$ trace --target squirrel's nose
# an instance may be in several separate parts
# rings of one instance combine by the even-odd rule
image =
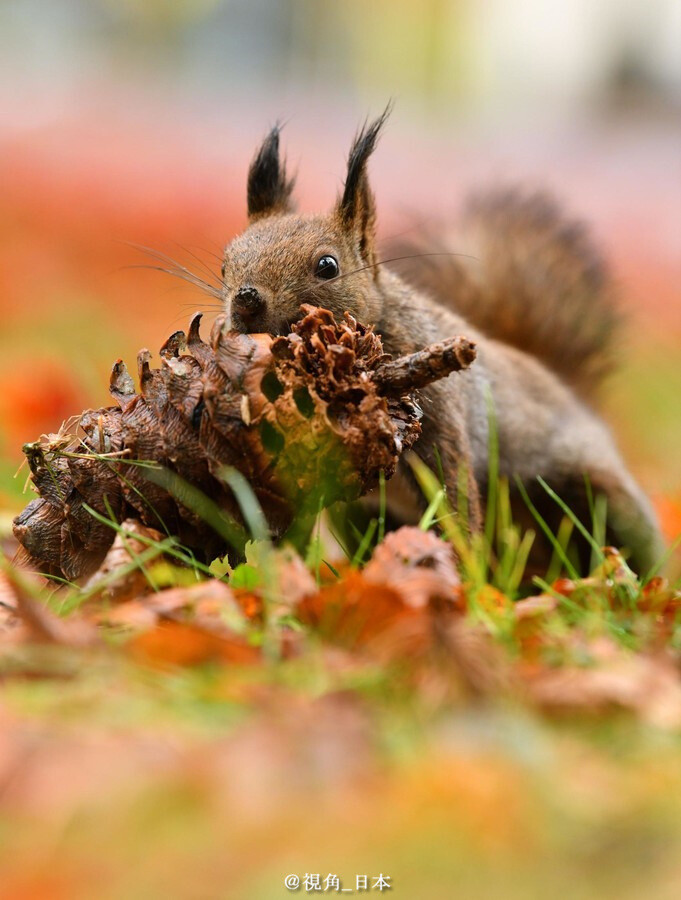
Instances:
[[[235,295],[233,305],[237,312],[243,317],[253,316],[262,310],[265,305],[265,301],[258,291],[253,287],[248,286],[240,288]]]

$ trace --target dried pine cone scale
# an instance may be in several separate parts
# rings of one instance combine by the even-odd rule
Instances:
[[[328,310],[303,306],[303,316],[288,336],[248,335],[225,331],[225,317],[216,318],[208,343],[200,337],[200,313],[192,319],[188,332],[174,332],[160,350],[160,367],[152,368],[146,349],[138,357],[139,390],[120,359],[113,367],[109,389],[116,405],[82,413],[77,434],[56,434],[24,447],[38,495],[14,521],[14,530],[28,561],[49,573],[76,580],[96,570],[113,540],[114,530],[91,515],[86,506],[118,521],[131,517],[174,536],[206,560],[227,549],[213,528],[155,473],[174,473],[239,522],[241,510],[223,476],[226,466],[238,470],[250,483],[274,534],[282,534],[296,516],[303,516],[340,499],[353,499],[376,487],[381,470],[388,478],[394,473],[400,453],[412,446],[420,434],[420,410],[408,390],[470,365],[475,355],[474,345],[460,337],[394,362],[384,354],[379,336],[347,314],[339,324]]]

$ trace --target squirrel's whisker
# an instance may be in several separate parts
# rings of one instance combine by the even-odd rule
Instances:
[[[197,249],[201,250],[202,252],[206,253],[222,264],[224,258],[224,254],[219,254],[204,247],[198,247],[197,245]]]
[[[209,276],[212,279],[216,282],[216,286],[222,288],[222,280],[219,275],[215,272],[195,253],[191,249],[178,244],[175,245],[180,249],[192,256],[202,268]]]
[[[182,312],[166,325],[167,328],[173,328],[178,322],[183,321],[186,323],[187,316],[186,312]],[[215,310],[212,310],[208,312],[209,317]],[[210,321],[207,317],[204,321],[204,324]],[[203,312],[207,307],[203,306],[201,310]],[[193,308],[196,309],[196,307]]]
[[[173,267],[172,269],[164,268],[159,268],[160,271],[182,278],[218,298],[220,295],[216,287],[208,283],[198,275],[190,270],[179,262],[158,250],[131,242],[125,242],[130,246],[158,261]]]
[[[224,303],[201,303],[201,311],[208,309],[218,310],[220,311],[224,309]],[[187,309],[192,308],[197,309],[197,302],[193,302],[191,303],[186,303],[180,304],[181,307]]]
[[[202,291],[218,300],[221,299],[221,293],[214,287],[208,284],[189,271],[185,272],[164,267],[147,264],[139,264],[122,267],[128,269],[147,269],[162,272],[181,279],[198,288]]]

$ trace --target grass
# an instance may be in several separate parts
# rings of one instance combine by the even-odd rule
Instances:
[[[661,896],[680,887],[676,867],[681,844],[680,730],[659,729],[626,712],[549,719],[502,684],[477,700],[434,644],[424,657],[388,644],[389,658],[375,657],[362,646],[334,645],[286,604],[290,574],[269,538],[254,494],[240,475],[228,470],[223,473],[241,507],[245,527],[237,526],[200,495],[156,472],[152,475],[219,530],[243,555],[238,566],[224,558],[205,565],[170,535],[156,539],[139,534],[91,508],[90,515],[107,525],[131,550],[129,564],[87,589],[62,583],[46,594],[5,566],[5,574],[68,621],[110,606],[105,597],[114,580],[138,571],[151,592],[219,579],[243,598],[262,597],[262,616],[249,617],[238,607],[222,613],[222,626],[263,653],[257,666],[226,663],[214,658],[186,666],[167,656],[163,626],[151,632],[155,645],[121,625],[105,628],[103,645],[87,647],[4,644],[0,658],[0,707],[7,752],[23,760],[20,776],[0,799],[0,868],[9,897],[90,898],[95,871],[98,897],[236,897],[255,900],[288,895],[282,879],[290,873],[337,873],[343,886],[353,888],[357,875],[389,875],[396,896],[449,897],[453,887],[471,897],[537,897],[551,890],[582,898]],[[436,527],[458,555],[470,623],[477,623],[509,660],[536,666],[598,668],[598,642],[606,638],[629,659],[648,652],[656,639],[653,616],[645,607],[645,581],[601,550],[607,509],[594,497],[589,529],[546,484],[543,489],[564,514],[555,535],[535,509],[536,529],[524,530],[512,520],[510,484],[496,476],[483,533],[469,534],[465,500],[454,510],[438,476],[415,457],[412,468],[428,502],[418,527],[425,532]],[[385,533],[386,491],[381,481],[378,514],[361,528],[344,521],[349,538],[338,542],[346,561],[329,564],[328,531],[319,512],[304,555],[310,576],[323,591],[357,577]],[[518,631],[514,604],[537,589],[558,602],[532,632]],[[546,575],[530,585],[525,568],[537,533],[547,535],[553,551]],[[594,576],[583,580],[571,557],[570,540],[579,532],[593,549]],[[187,612],[175,626],[173,654],[188,636],[181,628],[193,620]],[[681,631],[675,614],[666,644],[681,649]],[[284,632],[298,643],[292,657],[280,649]],[[575,582],[571,593],[560,586],[566,576]],[[368,603],[379,602],[374,585]]]
[[[505,634],[513,603],[533,592],[532,587],[556,598],[570,627],[579,627],[588,619],[591,632],[599,618],[604,632],[630,648],[638,609],[648,583],[665,564],[665,558],[641,578],[631,571],[620,556],[614,562],[603,553],[607,514],[605,497],[593,497],[587,483],[591,514],[591,528],[581,521],[564,501],[541,477],[536,480],[564,515],[554,534],[519,480],[515,487],[536,522],[536,529],[524,530],[513,521],[510,484],[498,475],[498,450],[492,410],[490,410],[490,446],[489,483],[484,530],[472,533],[467,522],[466,473],[462,475],[457,510],[451,507],[442,479],[413,454],[408,460],[428,504],[418,525],[423,532],[435,528],[452,547],[458,562],[469,612],[497,634]],[[181,572],[192,572],[196,581],[216,576],[234,585],[263,591],[266,609],[286,594],[286,586],[278,583],[266,519],[249,484],[239,472],[225,467],[222,476],[233,492],[243,515],[244,527],[231,518],[211,500],[175,474],[156,466],[145,466],[146,475],[209,524],[238,556],[255,559],[233,569],[226,560],[204,563],[172,536],[163,522],[158,520],[166,536],[158,539],[131,531],[118,523],[109,508],[107,516],[86,505],[88,514],[114,531],[129,551],[130,561],[120,571],[111,573],[84,589],[55,578],[62,588],[48,602],[61,615],[68,615],[135,571],[140,571],[152,591],[159,589],[153,566],[163,557],[173,560]],[[385,536],[386,506],[386,483],[380,477],[378,515],[359,527],[341,504],[330,521],[330,530],[352,569],[360,569]],[[303,554],[318,586],[324,580],[340,580],[339,570],[326,560],[330,551],[321,539],[322,500],[313,528],[290,529],[310,536]],[[528,578],[527,565],[538,532],[548,540],[553,552],[545,575]],[[591,569],[605,573],[595,585],[584,579],[573,554],[572,539],[578,533],[591,548]],[[554,586],[565,576],[578,585],[578,602]],[[490,614],[490,596],[508,601]],[[141,553],[134,552],[133,540],[146,547]],[[670,557],[681,540],[681,535],[665,556]],[[608,568],[617,570],[617,577],[609,577]],[[186,584],[186,577],[180,574],[177,584]],[[125,460],[132,465],[144,465],[139,461]]]

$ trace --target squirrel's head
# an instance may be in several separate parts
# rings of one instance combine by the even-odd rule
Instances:
[[[222,272],[224,300],[231,327],[240,332],[286,333],[300,316],[300,304],[307,303],[328,308],[339,317],[347,309],[364,322],[376,322],[380,315],[380,297],[377,287],[378,272],[375,255],[375,201],[367,178],[367,163],[390,109],[386,110],[380,117],[360,130],[350,151],[344,189],[332,211],[327,215],[303,216],[294,211],[291,197],[295,179],[287,177],[285,162],[279,158],[279,127],[272,129],[253,159],[248,176],[248,227],[226,247]]]

